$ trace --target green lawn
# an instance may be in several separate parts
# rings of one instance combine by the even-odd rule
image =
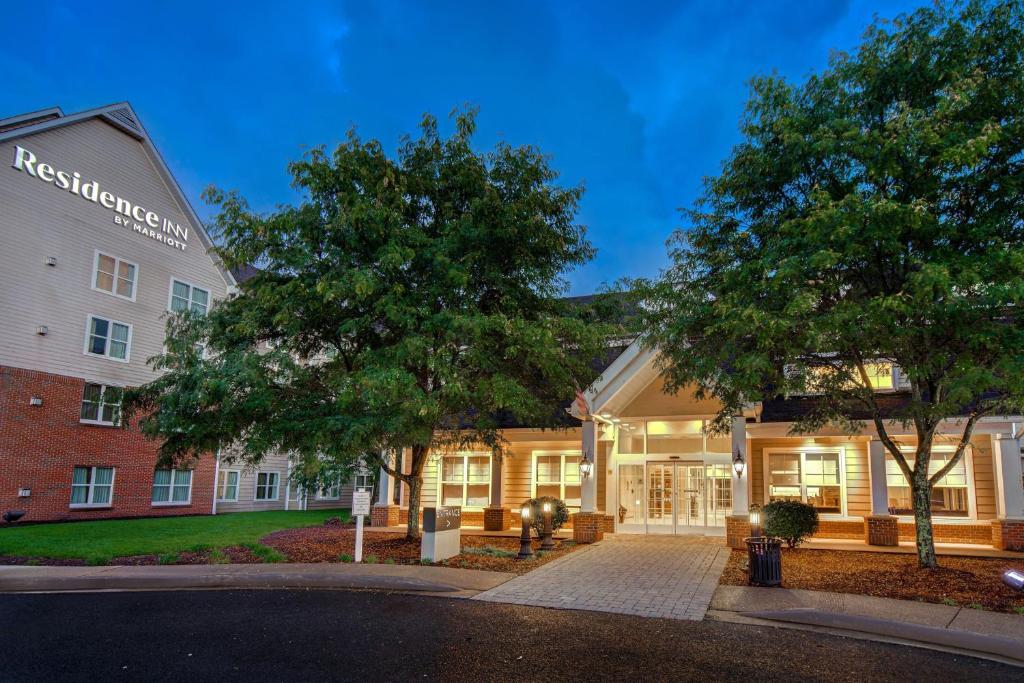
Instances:
[[[327,517],[338,516],[348,520],[348,510],[313,510],[309,511],[275,511],[234,513],[211,516],[154,518],[46,524],[0,528],[0,555],[47,558],[82,558],[91,562],[102,563],[121,556],[163,554],[255,543],[263,536],[276,530],[321,524]]]

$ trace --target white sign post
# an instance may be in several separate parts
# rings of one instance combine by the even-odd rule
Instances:
[[[354,562],[359,563],[362,559],[363,533],[363,517],[370,515],[370,501],[371,495],[370,491],[360,490],[356,490],[353,494],[352,514],[356,517],[356,531],[354,555]]]

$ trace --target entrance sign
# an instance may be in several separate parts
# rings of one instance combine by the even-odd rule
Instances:
[[[363,531],[364,517],[370,515],[370,499],[371,495],[369,491],[361,490],[357,490],[353,492],[352,515],[356,517],[356,531],[354,555],[354,561],[358,564],[362,559]]]
[[[446,506],[435,508],[424,508],[423,515],[423,532],[421,544],[421,560],[436,561],[444,560],[459,554],[461,550],[461,507],[455,506]]]

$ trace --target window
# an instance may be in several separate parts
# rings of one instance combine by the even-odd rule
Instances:
[[[201,315],[206,313],[209,305],[209,291],[175,279],[172,283],[170,304],[169,309],[175,313],[188,310]]]
[[[969,517],[969,501],[967,471],[967,451],[959,462],[941,479],[932,487],[931,502],[931,511],[934,515],[953,517]],[[886,457],[886,470],[889,513],[896,515],[913,515],[913,508],[910,484],[906,479],[895,460],[887,452]],[[953,457],[953,451],[933,451],[929,465],[929,477],[940,469]],[[912,469],[915,463],[909,453],[906,460]]]
[[[581,507],[581,484],[579,468],[579,462],[582,457],[578,454],[537,454],[535,458],[534,492],[536,497],[549,496],[563,500],[568,508],[577,508]]]
[[[340,477],[321,487],[317,493],[317,498],[323,500],[336,500],[340,499],[341,487]]]
[[[137,266],[121,259],[97,252],[94,266],[93,289],[104,292],[123,298],[134,301],[137,276]]]
[[[255,500],[260,501],[276,501],[279,496],[279,472],[259,472],[257,475],[257,481],[255,489]]]
[[[356,491],[372,491],[373,487],[373,475],[368,471],[362,471],[355,474],[354,487]]]
[[[86,467],[82,466],[73,468],[72,489],[70,507],[75,508],[98,507],[107,507],[111,506],[114,475],[114,467]]]
[[[120,414],[120,408],[123,392],[123,388],[93,383],[86,383],[84,388],[80,416],[80,422],[91,424],[114,425],[119,424]]]
[[[192,479],[192,470],[162,469],[155,471],[152,492],[152,504],[157,505],[173,505],[188,504],[190,500]]]
[[[238,470],[220,470],[218,474],[217,491],[217,497],[218,501],[229,502],[238,502],[238,488],[240,473]]]
[[[92,355],[102,356],[124,362],[128,362],[131,337],[131,325],[90,315],[88,318],[85,353]]]
[[[490,455],[459,454],[459,455],[443,456],[441,466],[441,504],[471,507],[486,507],[490,501]]]
[[[784,500],[804,502],[811,505],[820,512],[839,514],[843,512],[842,451],[783,451],[779,452],[766,452],[767,458],[766,475],[769,501]]]

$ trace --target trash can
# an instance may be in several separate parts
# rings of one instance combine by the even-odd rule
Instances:
[[[776,587],[781,585],[782,578],[781,555],[781,539],[761,536],[745,538],[748,550],[748,583],[755,586]]]

